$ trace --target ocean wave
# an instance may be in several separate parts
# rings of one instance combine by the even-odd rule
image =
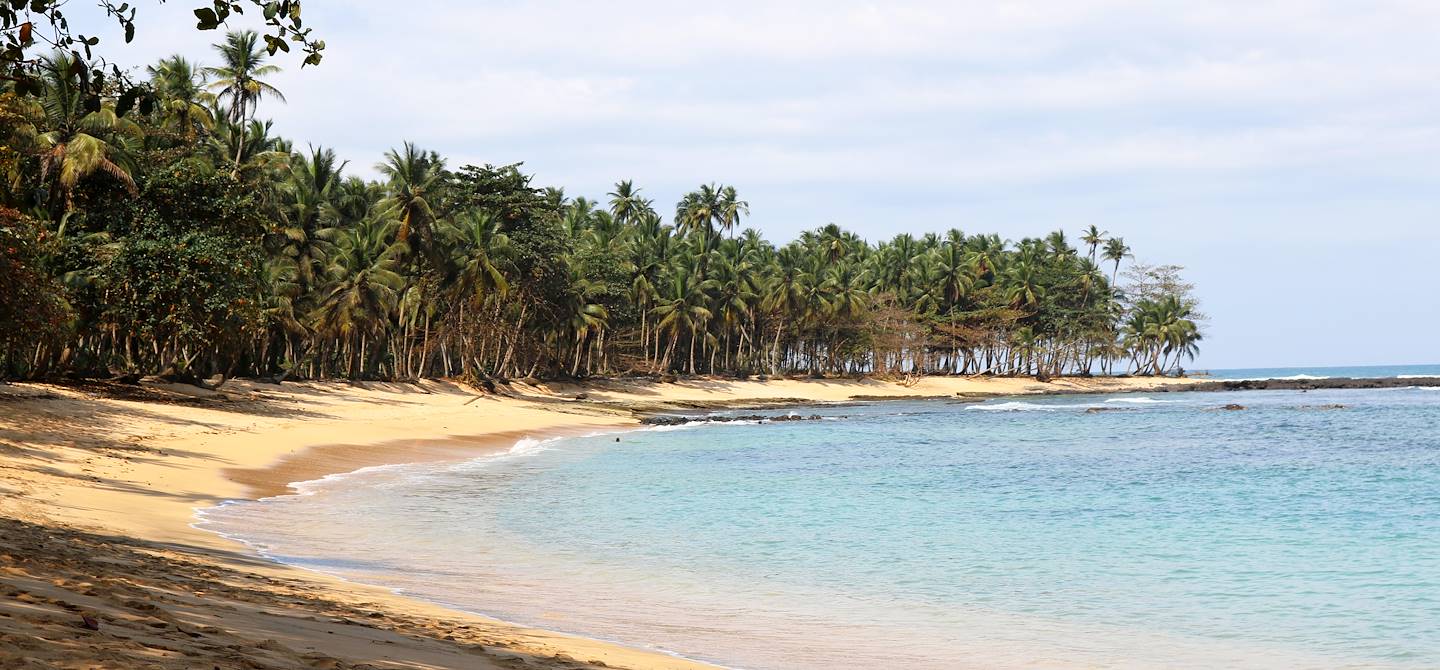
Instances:
[[[994,404],[979,404],[967,406],[966,410],[1001,411],[1054,411],[1059,408],[1055,406],[1013,401]]]
[[[1107,399],[1103,402],[1110,403],[1143,404],[1162,404],[1180,402],[1175,400],[1160,400],[1142,396],[1140,397],[1128,397]]]
[[[1322,376],[1303,374],[1297,374],[1288,376],[1267,376],[1236,378],[1215,378],[1215,381],[1261,381],[1282,380],[1297,381],[1331,379],[1331,376]]]
[[[1403,374],[1401,375],[1396,375],[1396,379],[1423,379],[1434,378],[1440,375],[1440,374]]]

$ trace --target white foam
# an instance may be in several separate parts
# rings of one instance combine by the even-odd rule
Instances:
[[[1113,398],[1103,401],[1109,403],[1142,404],[1161,404],[1179,402],[1175,400],[1160,400],[1142,396],[1140,397],[1131,397]]]
[[[1400,375],[1396,375],[1396,378],[1401,379],[1425,379],[1429,378],[1440,377],[1440,374],[1404,374]]]
[[[980,404],[967,406],[966,410],[1005,411],[1054,411],[1059,408],[1055,406],[1013,401],[994,404]]]
[[[1286,376],[1269,376],[1238,378],[1217,378],[1213,381],[1258,381],[1281,380],[1289,380],[1294,381],[1332,379],[1328,376],[1321,376],[1301,374]]]

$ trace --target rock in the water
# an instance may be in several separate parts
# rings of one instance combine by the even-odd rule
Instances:
[[[749,414],[745,415],[723,416],[653,416],[642,418],[639,422],[646,425],[666,426],[679,425],[694,422],[758,422],[763,423],[772,422],[809,421],[824,419],[821,415],[772,415]]]
[[[1244,406],[1239,404],[1231,403],[1223,406],[1219,409],[1231,411],[1242,410],[1248,409]]]

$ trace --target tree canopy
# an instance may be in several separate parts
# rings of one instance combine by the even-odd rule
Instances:
[[[17,288],[0,297],[0,371],[9,376],[179,374],[406,379],[462,375],[473,379],[634,374],[827,375],[1172,373],[1198,352],[1203,318],[1179,267],[1137,264],[1123,239],[1093,225],[1072,237],[1059,230],[1014,241],[955,229],[869,241],[833,223],[776,244],[748,223],[752,207],[735,185],[704,182],[670,206],[657,205],[634,181],[621,180],[601,199],[568,196],[561,188],[536,185],[521,165],[455,165],[436,149],[402,141],[380,159],[375,182],[353,175],[332,150],[279,138],[260,112],[284,98],[266,79],[275,71],[256,33],[230,33],[207,62],[172,55],[146,68],[157,105],[121,116],[122,93],[111,92],[92,106],[75,86],[68,50],[38,58],[37,91],[22,95],[14,80],[0,88],[0,281]]]

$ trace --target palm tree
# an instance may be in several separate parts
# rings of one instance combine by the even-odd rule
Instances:
[[[1095,263],[1097,247],[1104,241],[1108,231],[1100,231],[1096,225],[1092,224],[1081,235],[1081,241],[1089,247],[1089,256],[1091,261]]]
[[[615,184],[615,190],[609,193],[611,212],[616,222],[621,225],[628,225],[636,222],[647,213],[653,213],[653,202],[640,196],[641,189],[634,187],[632,180],[623,180]]]
[[[1114,262],[1114,268],[1112,272],[1111,284],[1114,285],[1120,263],[1124,258],[1131,257],[1131,249],[1124,242],[1123,238],[1117,237],[1112,237],[1105,244],[1103,255],[1105,260]]]
[[[211,151],[223,156],[222,161],[235,161],[231,176],[240,179],[258,179],[268,183],[285,178],[288,174],[290,159],[290,150],[287,142],[272,135],[273,122],[269,120],[261,121],[253,119],[241,124],[226,122],[217,124],[207,144]]]
[[[193,139],[198,129],[210,129],[215,125],[208,106],[215,101],[215,96],[204,89],[206,75],[181,55],[172,55],[147,68],[155,94],[161,100],[160,115],[164,125],[179,129],[186,138]]]
[[[455,269],[455,290],[462,299],[475,302],[490,294],[504,296],[509,290],[509,281],[506,277],[506,257],[510,252],[508,239],[501,229],[499,220],[489,213],[481,211],[467,211],[445,222],[443,236],[451,253],[451,264]]]
[[[227,33],[225,43],[214,46],[221,57],[222,65],[203,68],[206,75],[216,78],[209,87],[220,91],[219,100],[229,105],[228,112],[231,123],[239,125],[253,117],[256,108],[263,97],[270,96],[285,102],[285,97],[278,89],[260,78],[281,72],[278,66],[264,64],[267,57],[266,50],[258,45],[258,35],[253,29]],[[235,172],[239,170],[240,159],[238,153],[235,162]]]
[[[1167,295],[1155,300],[1145,299],[1136,304],[1126,325],[1124,335],[1126,343],[1136,354],[1137,361],[1142,357],[1148,359],[1147,366],[1151,374],[1158,375],[1165,373],[1172,364],[1169,356],[1176,355],[1172,363],[1177,365],[1185,357],[1193,358],[1198,350],[1198,344],[1203,338],[1196,323],[1190,318],[1194,310],[1177,296]]]
[[[113,105],[107,103],[94,111],[86,111],[84,93],[73,75],[76,65],[74,57],[65,51],[42,59],[41,94],[39,100],[41,112],[40,130],[33,139],[40,158],[40,179],[49,182],[53,176],[52,192],[64,197],[51,202],[63,203],[65,213],[73,209],[73,191],[80,182],[97,174],[109,175],[132,193],[136,193],[134,153],[140,149],[144,131],[131,120],[117,115]]]
[[[657,319],[656,327],[670,334],[670,341],[661,363],[661,368],[667,371],[682,332],[688,332],[690,339],[688,371],[694,375],[695,369],[696,338],[713,314],[709,307],[711,299],[709,293],[715,284],[709,280],[699,280],[694,268],[678,266],[669,268],[669,279],[651,312]]]
[[[377,165],[377,169],[388,178],[391,195],[388,200],[397,210],[399,218],[398,240],[407,241],[412,233],[418,233],[422,243],[428,249],[432,241],[431,225],[436,215],[431,201],[443,179],[445,163],[435,151],[427,152],[418,148],[414,143],[406,141],[400,151],[392,149],[387,151],[382,162]]]
[[[683,233],[702,231],[706,241],[715,236],[715,224],[723,222],[725,215],[725,204],[722,199],[721,190],[713,184],[700,185],[698,190],[686,194],[676,206],[675,222],[678,229]]]
[[[726,185],[721,190],[719,208],[721,229],[733,235],[733,232],[743,216],[749,216],[749,203],[739,199],[735,187]]]
[[[393,218],[382,213],[345,232],[326,272],[329,280],[314,316],[315,330],[339,341],[349,362],[350,377],[354,378],[363,374],[368,361],[368,346],[371,340],[384,335],[406,280],[398,273],[398,259],[405,251],[403,244],[389,242],[396,224]]]
[[[333,150],[312,147],[310,156],[296,155],[290,160],[288,180],[281,186],[282,191],[284,222],[283,231],[287,239],[283,253],[294,261],[297,280],[306,292],[316,285],[317,276],[323,272],[328,255],[333,249],[338,230],[335,226],[338,216],[333,203],[341,182],[341,173],[347,163],[338,162]]]

